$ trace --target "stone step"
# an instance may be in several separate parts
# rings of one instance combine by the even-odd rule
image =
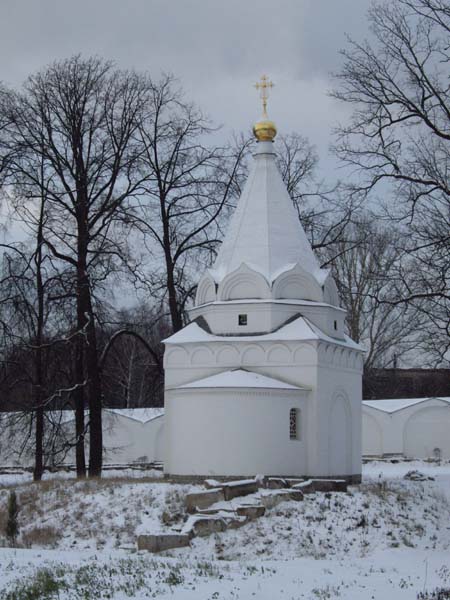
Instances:
[[[191,537],[187,534],[167,532],[169,533],[151,534],[138,535],[137,544],[138,550],[146,550],[155,553],[171,549],[189,546]]]
[[[348,485],[346,480],[318,479],[311,479],[294,485],[292,488],[293,489],[301,490],[304,494],[308,494],[318,492],[346,492]]]
[[[282,502],[291,500],[298,501],[303,501],[303,493],[301,490],[291,489],[281,489],[279,490],[274,490],[269,493],[261,493],[260,499],[261,503],[265,508],[269,509],[273,508]]]
[[[187,494],[185,498],[185,503],[186,509],[188,513],[193,513],[200,509],[205,509],[218,502],[225,500],[224,492],[222,488],[214,488],[203,491],[192,493]]]
[[[236,510],[237,515],[246,517],[249,520],[253,520],[264,516],[266,511],[266,507],[261,504],[259,505],[242,505],[237,507]]]
[[[222,532],[229,528],[236,528],[242,526],[247,522],[247,517],[228,512],[219,511],[215,514],[208,515],[206,514],[196,514],[189,517],[183,528],[182,533],[189,535],[192,537],[204,537],[218,532]]]
[[[257,492],[260,486],[257,480],[240,480],[236,481],[228,482],[222,485],[222,489],[224,493],[225,499],[228,501],[235,498],[252,494]]]

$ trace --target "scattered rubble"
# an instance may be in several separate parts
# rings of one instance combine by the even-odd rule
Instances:
[[[417,470],[410,470],[404,475],[404,479],[414,481],[425,481],[430,480],[434,482],[435,478],[431,476],[427,476],[421,472]]]
[[[259,476],[251,479],[222,482],[210,478],[204,481],[205,490],[186,494],[184,504],[189,515],[182,529],[154,535],[139,535],[138,540],[138,549],[156,552],[189,545],[189,541],[194,537],[203,537],[230,529],[241,527],[250,521],[263,517],[267,511],[287,500],[302,501],[305,495],[317,492],[346,492],[348,483],[344,480],[287,478]],[[237,500],[245,497],[245,500]]]

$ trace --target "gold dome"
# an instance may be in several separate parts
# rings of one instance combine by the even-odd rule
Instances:
[[[276,125],[273,121],[267,120],[263,120],[256,123],[253,128],[253,132],[258,141],[272,141],[275,137],[277,133]]]

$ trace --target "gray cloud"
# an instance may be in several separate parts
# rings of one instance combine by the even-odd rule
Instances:
[[[148,70],[155,76],[161,71],[172,72],[179,77],[188,94],[216,121],[225,125],[223,136],[232,130],[248,129],[259,113],[257,95],[251,84],[265,71],[276,83],[269,106],[271,116],[277,123],[280,132],[298,131],[306,135],[318,146],[324,170],[334,169],[334,162],[326,155],[332,124],[345,113],[325,94],[331,86],[329,72],[338,68],[340,59],[338,51],[345,43],[345,31],[358,38],[365,37],[367,30],[366,16],[369,0],[218,0],[19,0],[3,0],[0,4],[0,53],[3,58],[0,79],[10,85],[17,85],[30,73],[50,62],[77,53],[88,55],[95,54],[113,59],[121,66]]]

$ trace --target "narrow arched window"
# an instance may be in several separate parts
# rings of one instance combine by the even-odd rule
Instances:
[[[289,431],[291,440],[295,440],[299,439],[300,423],[300,413],[299,409],[295,408],[291,408],[289,415]]]

